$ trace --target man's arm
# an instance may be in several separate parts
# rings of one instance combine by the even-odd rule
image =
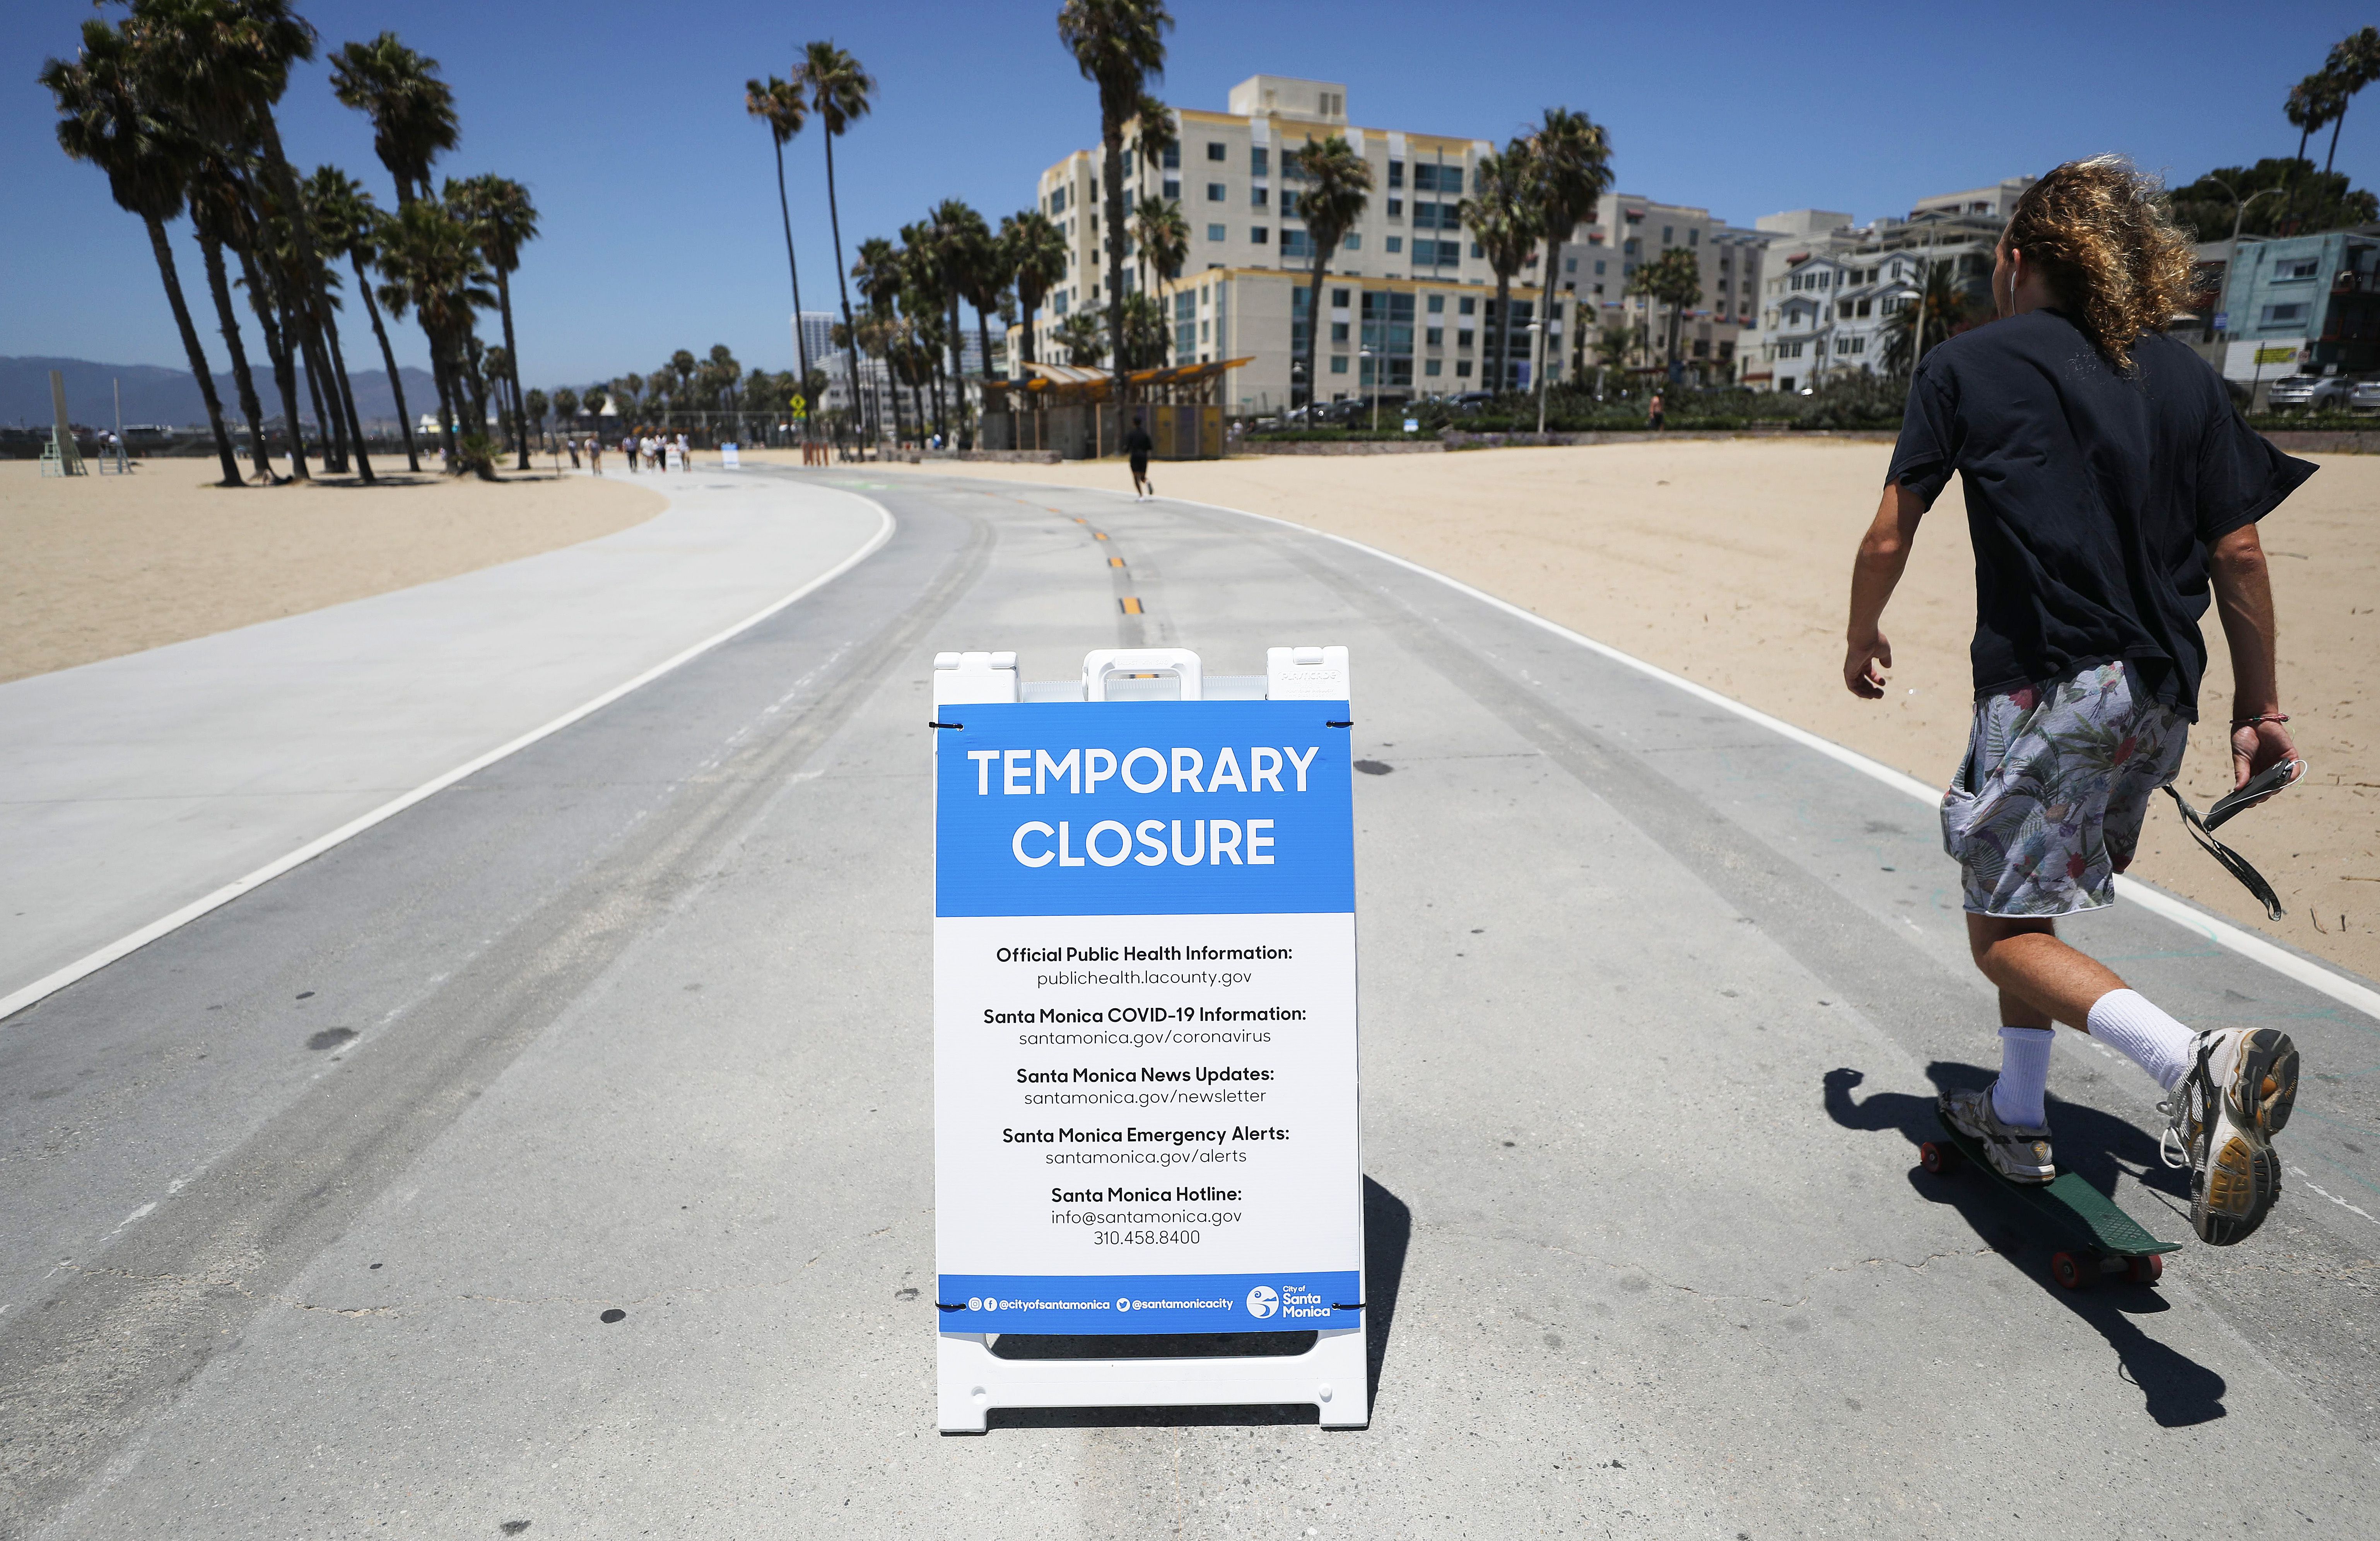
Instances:
[[[2266,722],[2237,725],[2242,720],[2279,713],[2277,667],[2277,625],[2267,563],[2255,525],[2250,523],[2219,538],[2210,549],[2210,570],[2216,603],[2229,649],[2235,683],[2232,741],[2236,788],[2270,766],[2299,758],[2291,737],[2283,722]]]
[[[1897,482],[1887,485],[1873,523],[1860,543],[1852,573],[1850,615],[1843,677],[1848,689],[1863,698],[1876,699],[1884,696],[1886,681],[1882,671],[1892,666],[1890,644],[1878,628],[1882,613],[1903,572],[1917,528],[1926,508],[1919,493]]]

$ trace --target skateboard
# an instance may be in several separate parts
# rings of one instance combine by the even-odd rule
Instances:
[[[2070,1291],[2088,1288],[2109,1275],[2151,1287],[2162,1277],[2164,1254],[2179,1250],[2181,1244],[2160,1241],[2100,1192],[2072,1171],[2063,1171],[2048,1184],[2017,1183],[2002,1176],[1991,1164],[1981,1142],[1957,1131],[1936,1110],[1941,1137],[1920,1144],[1919,1161],[1927,1172],[1946,1176],[1971,1165],[2018,1198],[2049,1226],[2058,1244],[2050,1257],[2049,1273],[2054,1281]]]

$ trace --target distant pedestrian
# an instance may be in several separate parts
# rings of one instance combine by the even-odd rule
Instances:
[[[1148,456],[1154,444],[1146,426],[1145,413],[1136,412],[1130,427],[1123,437],[1123,446],[1127,455],[1135,491],[1136,502],[1153,498],[1153,487],[1148,479]]]
[[[1665,406],[1663,394],[1657,389],[1651,397],[1648,406],[1648,424],[1650,429],[1657,431],[1663,430],[1665,423]]]
[[[601,443],[599,435],[589,435],[586,442],[589,474],[601,477]]]

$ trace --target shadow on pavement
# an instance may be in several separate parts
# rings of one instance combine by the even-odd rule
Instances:
[[[1299,1354],[1313,1346],[1317,1333],[1144,1335],[1002,1335],[991,1351],[1000,1357],[1042,1359],[1269,1356]],[[1366,1236],[1365,1280],[1368,1337],[1368,1406],[1376,1406],[1413,1225],[1409,1207],[1368,1176],[1363,1182]],[[1319,1411],[1310,1404],[1057,1409],[995,1409],[988,1415],[990,1428],[1166,1427],[1315,1424]]]
[[[1912,1159],[1915,1146],[1937,1135],[1934,1098],[1881,1091],[1855,1102],[1851,1094],[1865,1078],[1857,1069],[1840,1068],[1823,1076],[1825,1106],[1836,1123],[1853,1130],[1899,1133],[1912,1145],[1911,1186],[1924,1201],[1954,1207],[1987,1246],[2104,1337],[2118,1356],[2124,1377],[2141,1389],[2145,1410],[2162,1427],[2188,1426],[2225,1417],[2223,1376],[2150,1336],[2131,1318],[2159,1315],[2171,1308],[2155,1290],[2110,1281],[2088,1291],[2068,1291],[2049,1280],[2046,1264],[2050,1249],[2035,1237],[2028,1212],[1990,1177],[1980,1173],[1927,1174]],[[2049,1111],[2059,1165],[2079,1173],[2103,1193],[2112,1192],[2119,1163],[2148,1169],[2151,1186],[2172,1191],[2182,1175],[2161,1167],[2155,1140],[2121,1118],[2052,1098]],[[1937,1061],[1927,1071],[1939,1090],[1989,1085],[1994,1073],[1980,1066]],[[2150,1229],[2172,1235],[2172,1216],[2152,1215]]]

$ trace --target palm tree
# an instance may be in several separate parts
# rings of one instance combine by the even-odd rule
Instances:
[[[451,89],[437,77],[438,63],[406,47],[394,31],[384,31],[370,42],[347,42],[331,56],[333,91],[340,103],[367,114],[374,127],[374,152],[395,179],[400,209],[429,194],[431,164],[437,154],[455,149],[459,135]]]
[[[379,292],[381,301],[400,317],[410,308],[418,314],[431,345],[433,375],[439,389],[442,440],[451,467],[489,472],[477,465],[465,467],[455,421],[460,407],[473,308],[493,306],[495,297],[483,285],[489,272],[470,230],[438,200],[419,198],[382,223],[380,234],[381,269],[385,280]],[[474,437],[484,434],[484,407],[471,427]]]
[[[2335,91],[2336,109],[2331,117],[2332,135],[2324,167],[2325,177],[2331,174],[2340,127],[2351,98],[2380,77],[2380,29],[2366,26],[2334,46],[2328,55],[2322,73],[2331,80]]]
[[[1053,330],[1053,340],[1067,351],[1067,363],[1075,367],[1096,366],[1107,351],[1107,337],[1096,315],[1088,311],[1077,311],[1067,317]]]
[[[1051,288],[1064,279],[1068,254],[1063,236],[1053,222],[1035,209],[1002,218],[1001,236],[1002,254],[1014,285],[1022,322],[1022,356],[1026,362],[1035,360],[1034,316]]]
[[[371,285],[369,267],[377,261],[377,231],[382,216],[366,188],[334,166],[323,165],[311,177],[306,187],[326,249],[349,260],[357,288],[373,329],[390,383],[410,471],[418,473],[420,468],[414,431],[396,362]]]
[[[1535,207],[1528,192],[1535,181],[1534,152],[1525,140],[1514,140],[1501,155],[1482,155],[1475,171],[1474,192],[1458,203],[1458,218],[1480,247],[1496,278],[1494,378],[1488,388],[1500,394],[1510,389],[1511,284],[1536,249]]]
[[[361,481],[370,486],[376,479],[370,463],[363,425],[355,405],[351,381],[345,362],[335,319],[337,301],[331,297],[340,284],[336,273],[322,266],[310,276],[309,286],[320,297],[322,340],[331,368],[331,385],[337,411],[343,416],[352,438],[357,470]],[[313,250],[334,254],[343,249],[347,233],[336,224],[327,225],[322,210],[314,203],[310,188],[301,188],[303,219],[310,227]]]
[[[1100,106],[1102,158],[1101,187],[1105,210],[1108,262],[1107,295],[1111,351],[1118,375],[1117,396],[1122,400],[1122,373],[1126,355],[1123,302],[1126,212],[1121,164],[1124,126],[1139,115],[1151,80],[1162,75],[1165,55],[1164,34],[1174,23],[1161,0],[1066,0],[1057,23],[1061,41],[1075,58],[1082,77],[1097,86]]]
[[[1562,108],[1547,108],[1539,127],[1532,135],[1534,224],[1547,243],[1542,311],[1539,315],[1537,372],[1539,431],[1543,432],[1548,376],[1556,354],[1552,325],[1561,249],[1575,225],[1592,219],[1611,181],[1609,134],[1584,114]]]
[[[508,178],[485,174],[458,184],[450,181],[445,194],[451,204],[458,201],[495,276],[498,305],[504,328],[505,378],[510,393],[516,445],[516,470],[529,470],[528,442],[521,412],[516,335],[509,293],[509,274],[519,267],[521,248],[538,235],[538,213],[524,185]]]
[[[1665,360],[1668,376],[1673,382],[1679,378],[1679,336],[1681,322],[1685,312],[1700,305],[1704,297],[1700,262],[1694,252],[1684,248],[1671,248],[1654,261],[1641,266],[1629,281],[1628,291],[1660,303],[1667,307]]]
[[[1127,354],[1123,367],[1127,370],[1155,369],[1164,366],[1169,349],[1169,330],[1163,309],[1155,297],[1142,290],[1126,297],[1125,312]]]
[[[983,313],[987,297],[993,305],[1002,286],[992,271],[995,254],[991,231],[981,214],[961,200],[945,200],[931,212],[927,225],[926,255],[940,295],[945,299],[956,405],[964,426],[966,406],[961,354],[960,303],[963,298],[977,306],[983,375],[989,379],[990,355],[988,325]]]
[[[182,292],[164,225],[182,212],[187,187],[199,148],[159,111],[141,75],[138,52],[123,33],[96,18],[84,22],[79,60],[48,59],[39,74],[40,82],[52,92],[61,117],[55,132],[61,148],[72,158],[95,164],[109,177],[111,195],[119,207],[143,219],[193,374],[199,383],[218,450],[224,486],[239,487],[241,479],[207,360]]]
[[[2310,167],[2305,159],[2305,148],[2311,135],[2343,115],[2344,100],[2336,79],[2326,71],[2315,71],[2290,89],[2285,103],[2284,114],[2289,122],[2301,129],[2301,141],[2294,160]]]
[[[322,331],[327,308],[297,177],[283,148],[273,109],[285,91],[293,66],[313,58],[317,33],[285,0],[142,0],[129,24],[140,32],[176,105],[206,139],[220,145],[256,146],[266,184],[282,212],[291,249],[289,307],[312,374],[326,372]],[[306,476],[292,421],[293,476]]]
[[[965,297],[977,314],[980,361],[980,405],[989,406],[989,382],[992,378],[992,355],[989,322],[991,315],[1006,307],[1010,301],[1009,273],[1002,240],[978,215],[975,217],[965,249],[961,277]]]
[[[774,152],[783,224],[793,294],[797,370],[804,379],[809,373],[802,326],[797,269],[783,170],[783,148],[805,125],[810,109],[799,88],[771,75],[764,84],[757,79],[747,79],[746,103],[748,115],[765,121],[770,127]]]
[[[1939,261],[1927,264],[1921,290],[1899,296],[1900,306],[1887,330],[1882,363],[1888,373],[1907,373],[1915,359],[1922,358],[1927,342],[1944,338],[1970,313],[1971,299],[1957,282],[1951,262]]]
[[[1318,142],[1309,141],[1284,158],[1285,167],[1293,164],[1304,184],[1297,205],[1313,249],[1304,366],[1308,403],[1316,399],[1317,342],[1324,322],[1323,286],[1330,261],[1344,237],[1362,216],[1372,184],[1370,168],[1343,137],[1332,135]]]
[[[844,329],[844,345],[855,358],[862,346],[892,368],[888,328],[905,281],[905,262],[902,254],[887,237],[870,237],[860,242],[857,260],[851,267],[849,277],[856,281],[870,317],[880,324],[862,330]],[[895,417],[894,436],[896,443],[903,439],[899,396],[896,390],[891,394]],[[853,365],[852,411],[857,415],[863,404],[856,384],[856,364]]]
[[[852,328],[852,312],[844,269],[833,169],[833,143],[856,121],[869,113],[876,83],[851,55],[826,40],[807,43],[800,62],[795,67],[793,85],[808,93],[810,107],[820,117],[824,130],[827,184],[839,290],[846,334],[846,358],[856,426],[861,400],[856,336]]]
[[[1190,235],[1188,224],[1178,202],[1151,195],[1141,198],[1134,212],[1133,239],[1141,258],[1151,266],[1160,285],[1177,277],[1187,256]]]
[[[249,245],[250,215],[240,183],[221,156],[210,152],[199,164],[188,192],[189,210],[200,248],[221,331],[232,360],[236,388],[250,438],[250,455],[257,479],[270,485],[273,479],[262,423],[261,409],[231,295],[223,252],[226,246],[244,251]]]

